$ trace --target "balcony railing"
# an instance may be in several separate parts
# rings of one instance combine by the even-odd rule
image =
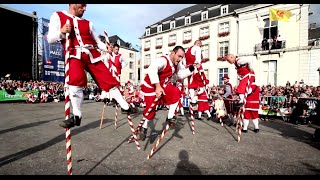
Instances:
[[[283,41],[271,42],[262,43],[256,44],[254,50],[255,52],[260,51],[267,51],[271,50],[284,49],[286,48],[286,42],[284,39]]]

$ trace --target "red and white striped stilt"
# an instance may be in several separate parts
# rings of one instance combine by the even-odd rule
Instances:
[[[138,150],[140,150],[140,147],[139,142],[136,135],[133,125],[131,116],[130,115],[129,113],[128,115],[128,121],[130,126],[131,132],[132,130],[132,135],[136,144]]]
[[[156,149],[162,140],[166,133],[170,127],[169,123],[167,121],[166,124],[165,128],[162,132],[160,137],[158,139],[156,143],[151,150],[151,151],[148,155],[147,159],[150,159],[152,155],[153,155],[156,150]],[[175,115],[176,115],[179,109],[179,104],[175,110]]]
[[[239,124],[241,120],[241,123],[244,117],[245,109],[246,101],[248,94],[248,93],[250,86],[250,82],[251,76],[250,72],[249,72],[247,84],[245,91],[243,103],[242,111],[240,111],[240,117],[238,118],[239,120]],[[240,127],[238,131],[238,142],[240,142],[241,138],[242,131],[242,127],[240,124]]]
[[[115,105],[115,117],[114,126],[116,130],[117,128],[117,124],[118,118],[117,120],[118,112],[118,107],[119,106]]]
[[[154,101],[151,105],[150,107],[144,116],[145,116],[140,122],[136,130],[135,129],[135,134],[139,133],[143,124],[147,119],[145,117],[149,115],[152,110],[155,106],[157,102],[157,101],[160,99],[156,97]],[[133,136],[132,134],[128,141],[128,143],[130,143],[133,137]]]
[[[163,138],[166,133],[170,127],[169,123],[166,123],[165,129],[163,130],[161,135],[158,139],[156,143],[151,150],[152,151],[148,154],[147,159],[150,159],[153,154],[156,150],[157,146],[159,145]]]
[[[143,118],[140,122],[136,130],[135,129],[135,134],[139,133],[144,122],[145,122],[146,118]],[[132,134],[128,141],[128,143],[130,143],[133,137]]]
[[[67,33],[66,34],[66,43],[65,48],[66,52],[65,57],[65,120],[69,119],[70,117],[70,104],[71,106],[70,98],[70,94],[68,85],[69,79],[69,47],[70,43],[69,36],[71,34]],[[70,128],[66,128],[66,146],[67,160],[67,164],[68,174],[71,175],[72,175],[72,165],[71,146],[71,132]],[[70,24],[69,18],[66,22],[66,24]]]
[[[194,115],[193,108],[190,101],[191,101],[190,99],[189,104],[189,109],[190,113],[191,123],[192,134],[194,135],[195,133],[195,128],[194,125],[195,127],[194,119]]]
[[[100,124],[100,128],[101,130],[102,126],[104,118],[104,114],[106,106],[106,103],[104,103],[103,110],[102,111]]]

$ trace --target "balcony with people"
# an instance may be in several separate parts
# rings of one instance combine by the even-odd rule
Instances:
[[[262,37],[262,38],[260,42],[261,43],[255,44],[254,48],[254,52],[257,54],[263,54],[276,53],[283,52],[286,47],[286,42],[285,38],[281,35],[279,34],[278,23],[277,21],[272,21],[270,22],[268,18],[263,20],[263,24],[259,27]]]
[[[256,54],[263,54],[276,53],[283,52],[286,47],[286,40],[282,39],[280,35],[279,36],[275,36],[272,38],[266,39],[268,38],[263,38],[262,42],[255,45],[255,46],[254,50]]]

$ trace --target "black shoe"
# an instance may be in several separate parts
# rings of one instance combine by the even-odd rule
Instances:
[[[124,114],[132,114],[137,112],[137,109],[133,108],[129,106],[129,109],[127,110],[125,110],[121,108],[121,113]]]
[[[147,129],[142,127],[141,127],[139,135],[139,140],[145,141],[144,140],[146,139],[147,133]]]
[[[80,116],[72,116],[72,117],[66,120],[62,121],[59,125],[64,128],[71,128],[75,126],[75,125],[79,126],[81,123],[81,118],[78,117]]]
[[[247,130],[242,130],[244,129],[240,130],[244,133],[247,133],[249,131]]]
[[[106,98],[101,101],[105,104],[106,104],[110,103],[110,99]]]
[[[212,116],[206,118],[208,119],[206,120],[210,121],[212,117]]]
[[[202,120],[202,119],[198,117],[199,118],[195,118],[198,120]]]
[[[174,117],[170,119],[167,118],[166,121],[169,125],[170,126],[174,126],[176,123],[176,118]]]
[[[259,132],[259,129],[254,129],[254,132],[257,133]]]
[[[81,118],[78,116],[74,116],[74,118],[76,121],[75,125],[76,123],[76,126],[80,126],[81,122]]]

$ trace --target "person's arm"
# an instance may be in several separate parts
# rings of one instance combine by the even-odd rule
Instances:
[[[153,61],[152,60],[148,69],[148,74],[152,85],[153,84],[159,84],[159,77],[158,73],[164,70],[164,69],[167,65],[167,62],[165,58],[158,58]]]
[[[61,24],[60,19],[57,13],[56,12],[52,14],[50,18],[49,28],[47,38],[48,43],[54,43],[61,40],[66,38],[65,34],[61,33]]]
[[[194,56],[195,54],[195,64],[200,64],[202,60],[201,57],[201,48],[198,46],[193,46],[191,50],[191,52]]]
[[[122,56],[124,55],[121,55],[120,60],[121,64],[121,68],[123,68],[127,66],[128,64],[124,57]]]
[[[94,39],[97,43],[97,45],[100,50],[107,51],[107,49],[106,44],[102,42],[98,36],[98,34],[96,32],[94,27],[93,26],[92,22],[90,22],[89,25],[91,34]]]
[[[182,61],[178,64],[177,69],[177,75],[178,79],[183,79],[191,75],[192,75],[192,74],[194,70],[194,69],[193,65],[188,68],[185,68],[185,67],[182,62]]]
[[[199,88],[199,91],[196,93],[199,95],[203,93],[204,92],[204,88]]]

